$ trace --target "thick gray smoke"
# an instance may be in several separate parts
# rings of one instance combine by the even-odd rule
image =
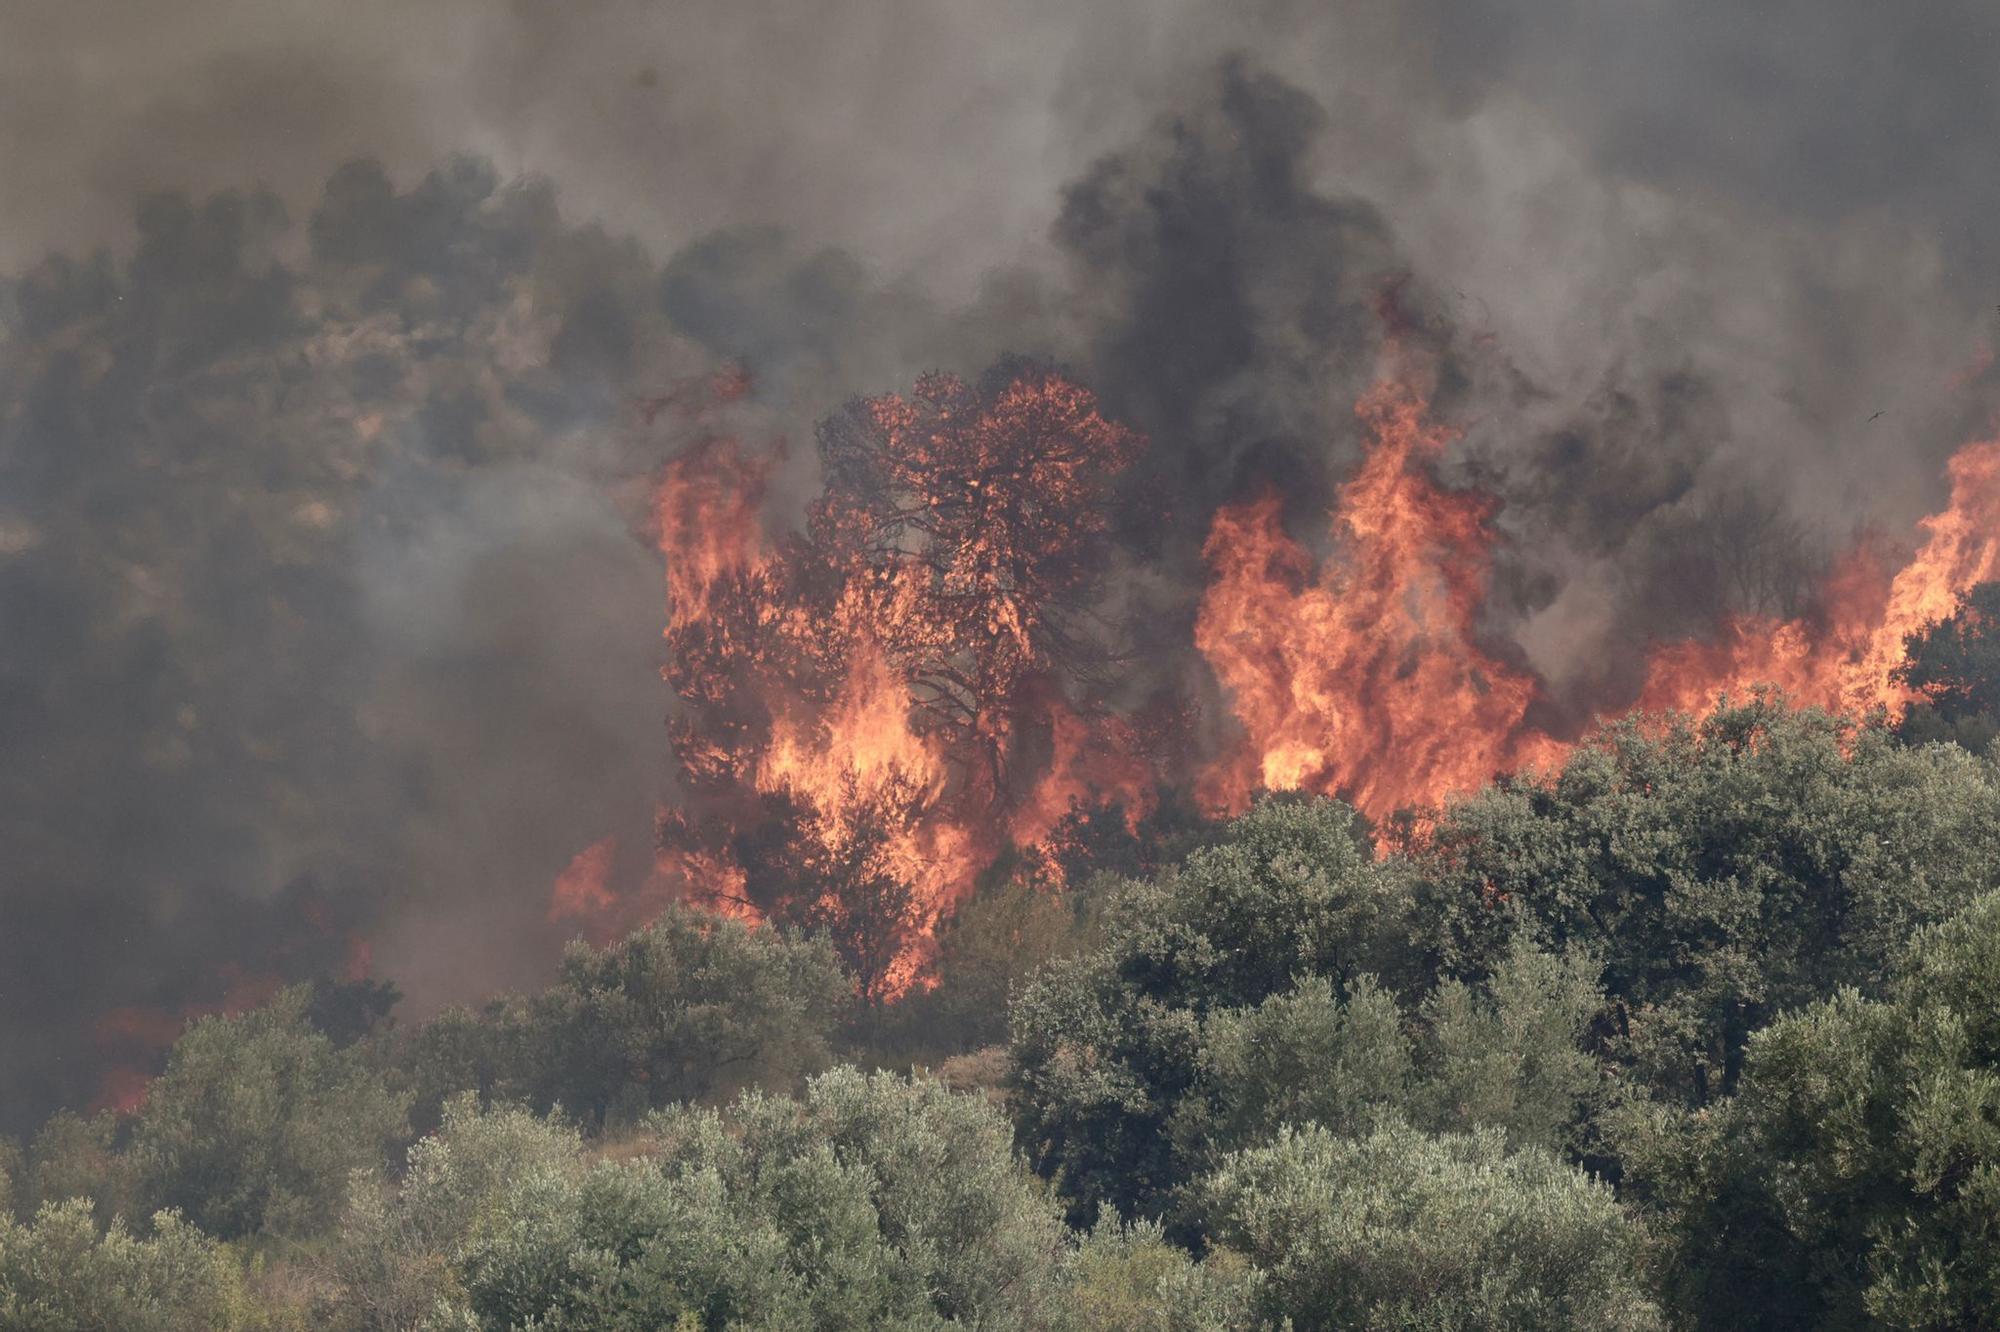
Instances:
[[[1572,719],[1627,692],[1647,636],[1700,632],[1721,609],[1798,609],[1828,553],[1862,526],[1896,537],[1939,499],[1941,459],[1990,422],[2000,263],[1990,145],[2000,138],[2000,19],[1988,4],[1518,5],[1495,0],[919,2],[270,3],[0,4],[0,585],[0,1125],[89,1097],[104,1065],[133,1057],[106,1012],[211,1005],[259,978],[343,974],[359,937],[421,1008],[532,977],[562,931],[543,920],[549,881],[579,848],[615,835],[637,874],[655,802],[670,791],[659,668],[662,570],[643,538],[644,479],[694,426],[632,407],[732,363],[753,376],[746,426],[803,445],[818,414],[935,366],[973,373],[1002,350],[1057,357],[1155,442],[1128,495],[1124,590],[1170,670],[1183,670],[1202,539],[1214,506],[1277,484],[1306,532],[1358,446],[1352,409],[1391,321],[1441,366],[1439,410],[1466,431],[1448,466],[1506,501],[1489,628],[1498,647],[1537,668]]]

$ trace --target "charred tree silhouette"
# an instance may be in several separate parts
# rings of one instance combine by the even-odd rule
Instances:
[[[1099,609],[1111,482],[1144,445],[1140,437],[1100,415],[1093,394],[1045,366],[1005,360],[974,386],[948,374],[925,375],[910,394],[860,399],[822,424],[817,438],[828,490],[810,515],[810,551],[832,576],[821,588],[867,602],[928,726],[998,794],[1006,793],[1010,749],[1031,692],[1047,679],[1098,682],[1115,654]]]

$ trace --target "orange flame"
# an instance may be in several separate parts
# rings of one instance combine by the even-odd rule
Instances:
[[[87,1108],[92,1115],[108,1109],[121,1116],[136,1115],[144,1106],[150,1092],[153,1075],[142,1069],[129,1066],[113,1066],[100,1076],[98,1092]]]
[[[870,997],[890,997],[922,982],[933,927],[1013,838],[1043,837],[1074,804],[1113,798],[1141,809],[1153,783],[1115,719],[1067,700],[1055,656],[1077,649],[1062,616],[1089,587],[1083,552],[1104,527],[1104,479],[1131,459],[1138,439],[1100,417],[1091,394],[1051,373],[1030,370],[987,398],[947,375],[926,376],[910,398],[889,394],[859,403],[826,441],[829,489],[810,507],[806,532],[772,540],[759,521],[776,454],[752,455],[731,439],[712,439],[683,452],[664,472],[653,510],[667,571],[668,679],[684,704],[673,739],[689,789],[687,807],[663,816],[659,879],[677,882],[679,892],[754,918],[774,906],[852,939]],[[1027,738],[1046,735],[1049,753],[1035,751]],[[591,913],[613,916],[591,891]]]
[[[619,903],[608,882],[619,846],[616,837],[606,837],[578,852],[554,881],[547,917],[551,923],[573,920],[583,923],[594,941],[603,943],[603,937],[615,931]]]
[[[2000,441],[1964,446],[1949,463],[1950,497],[1946,509],[1921,521],[1925,538],[1915,557],[1888,580],[1864,548],[1848,558],[1822,588],[1823,610],[1814,618],[1783,621],[1757,617],[1731,618],[1712,641],[1669,645],[1655,653],[1639,703],[1646,710],[1704,711],[1721,691],[1739,694],[1760,683],[1780,686],[1793,703],[1862,715],[1879,707],[1897,715],[1912,701],[1909,691],[1894,679],[1894,670],[1904,661],[1906,637],[1953,613],[1959,598],[1974,585],[2000,576]]]
[[[1204,551],[1214,575],[1198,613],[1194,639],[1223,685],[1246,736],[1240,748],[1205,776],[1200,795],[1218,811],[1240,810],[1258,787],[1340,793],[1373,818],[1475,787],[1492,775],[1559,754],[1561,746],[1523,723],[1537,685],[1478,646],[1473,627],[1490,568],[1492,501],[1478,494],[1443,489],[1422,470],[1454,437],[1426,421],[1422,394],[1403,378],[1389,378],[1372,389],[1356,408],[1371,440],[1359,472],[1340,489],[1332,524],[1337,557],[1319,564],[1283,531],[1276,495],[1220,511]]]
[[[1149,765],[1139,756],[1137,739],[1130,724],[1117,717],[1085,718],[1058,699],[1048,707],[1051,755],[1046,772],[1015,813],[1009,832],[1017,846],[1033,847],[1045,842],[1070,810],[1095,803],[1121,806],[1128,828],[1134,829],[1157,802],[1156,778]]]
[[[1340,794],[1375,818],[1474,789],[1495,774],[1554,765],[1571,745],[1526,723],[1539,683],[1480,649],[1472,632],[1490,567],[1492,501],[1480,495],[1445,491],[1421,470],[1453,437],[1425,421],[1423,396],[1404,378],[1390,378],[1369,392],[1357,408],[1371,439],[1359,471],[1341,489],[1333,521],[1336,555],[1320,565],[1284,531],[1275,495],[1219,512],[1204,550],[1214,574],[1197,616],[1196,637],[1245,733],[1242,743],[1203,776],[1200,794],[1217,811],[1241,810],[1258,787]],[[1793,620],[1729,617],[1711,639],[1662,645],[1652,653],[1637,710],[1704,714],[1723,696],[1776,685],[1792,704],[1862,715],[1879,708],[1897,715],[1912,699],[1895,677],[1909,635],[1948,615],[1971,586],[2000,576],[2000,441],[1967,445],[1951,460],[1949,506],[1921,522],[1926,537],[1914,557],[1891,577],[1871,545],[1858,546],[1823,582],[1815,615]]]
[[[942,793],[946,778],[944,764],[934,745],[912,731],[907,685],[895,676],[879,648],[863,645],[850,664],[845,686],[824,713],[803,722],[784,717],[774,722],[767,748],[757,761],[755,783],[762,792],[785,791],[827,811],[837,827],[845,827],[847,811],[841,810],[842,792],[855,786],[868,793],[906,785],[927,801]]]
[[[782,455],[714,437],[683,451],[664,471],[653,508],[666,574],[667,678],[683,704],[672,731],[687,798],[663,817],[653,874],[628,896],[613,888],[614,842],[587,847],[556,880],[548,913],[610,937],[674,897],[695,898],[754,922],[781,913],[840,931],[875,910],[891,933],[863,945],[862,987],[881,999],[924,985],[933,927],[1011,843],[1053,864],[1067,815],[1119,806],[1132,830],[1158,803],[1160,765],[1171,763],[1213,813],[1240,810],[1260,787],[1340,794],[1375,819],[1434,806],[1499,774],[1557,764],[1573,744],[1530,722],[1541,682],[1483,641],[1477,627],[1493,564],[1495,499],[1442,486],[1430,470],[1455,435],[1429,419],[1421,367],[1392,347],[1387,374],[1355,407],[1368,441],[1360,467],[1339,489],[1323,558],[1286,532],[1275,495],[1221,509],[1203,550],[1211,572],[1192,637],[1224,690],[1241,736],[1209,764],[1151,754],[1129,719],[1070,697],[1090,642],[1061,616],[1090,587],[1081,551],[1106,530],[1106,479],[1134,457],[1139,440],[1098,415],[1090,393],[1050,373],[1029,373],[987,398],[945,375],[921,379],[914,395],[868,398],[828,424],[821,441],[828,483],[799,534],[765,531],[765,494]],[[1969,446],[1951,462],[1952,504],[1925,522],[1922,549],[1893,577],[1875,550],[1860,548],[1826,579],[1814,615],[1794,621],[1728,619],[1711,640],[1664,645],[1652,654],[1639,707],[1704,712],[1721,692],[1774,683],[1796,702],[1853,711],[1908,702],[1893,678],[1907,634],[1948,613],[1966,588],[2000,573],[2000,443]]]
[[[107,1010],[98,1017],[93,1028],[93,1041],[100,1055],[115,1061],[100,1074],[98,1091],[88,1107],[92,1113],[107,1109],[123,1114],[134,1114],[143,1108],[151,1083],[167,1049],[173,1046],[190,1022],[210,1014],[237,1015],[268,1002],[284,985],[280,976],[246,971],[232,963],[218,968],[218,978],[224,985],[220,998],[212,1002],[190,1002],[173,1009],[128,1005]]]
[[[666,559],[670,612],[676,622],[685,623],[714,612],[713,597],[728,581],[759,571],[764,563],[759,512],[773,458],[747,458],[735,441],[724,438],[705,441],[671,462],[656,494],[655,511],[659,546]]]

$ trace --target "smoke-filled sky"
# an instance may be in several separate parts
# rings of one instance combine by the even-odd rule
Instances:
[[[852,395],[897,389],[930,366],[974,372],[1001,351],[1058,357],[1154,443],[1140,479],[1175,515],[1166,532],[1133,529],[1124,595],[1183,640],[1207,513],[1274,479],[1309,511],[1355,456],[1354,400],[1373,370],[1385,290],[1446,371],[1440,407],[1464,433],[1448,469],[1504,500],[1490,630],[1577,717],[1628,692],[1647,635],[1698,633],[1723,609],[1792,609],[1829,554],[1863,528],[1897,541],[1942,495],[1942,459],[1991,425],[2000,316],[2000,10],[1982,0],[1757,4],[1469,0],[937,0],[474,1],[0,0],[0,1069],[0,1126],[88,1097],[104,1064],[128,1057],[104,1013],[206,1007],[257,981],[373,967],[424,1009],[534,977],[550,956],[547,884],[578,849],[612,833],[643,855],[655,803],[671,794],[660,668],[661,565],[642,535],[644,481],[681,441],[673,413],[644,426],[630,404],[733,363],[757,386],[733,424],[793,443],[808,488],[810,422]]]

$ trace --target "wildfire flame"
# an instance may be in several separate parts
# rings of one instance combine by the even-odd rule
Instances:
[[[1138,452],[1138,437],[1102,418],[1090,393],[1049,371],[1027,368],[1006,383],[977,390],[949,376],[927,376],[911,394],[863,400],[821,440],[828,485],[800,532],[773,537],[763,520],[768,480],[783,455],[719,434],[683,451],[664,471],[653,509],[667,576],[668,680],[682,703],[671,737],[688,788],[683,808],[664,812],[655,881],[673,881],[677,893],[757,920],[772,912],[834,931],[870,998],[891,997],[921,983],[932,928],[1007,845],[1039,842],[1076,807],[1119,802],[1132,819],[1151,801],[1154,782],[1125,722],[1069,693],[1091,644],[1070,621],[1091,592],[1091,549],[1106,527],[1102,501],[1111,477]],[[590,847],[557,880],[549,915],[599,928],[630,913],[608,883],[611,853]]]
[[[190,1002],[172,1010],[131,1005],[110,1009],[98,1017],[93,1029],[93,1041],[100,1056],[113,1062],[99,1075],[98,1091],[88,1107],[93,1113],[107,1109],[122,1115],[137,1113],[144,1105],[164,1051],[173,1045],[188,1024],[210,1014],[236,1015],[266,1003],[283,987],[280,976],[243,971],[232,964],[220,968],[217,979],[225,987],[219,997],[209,1002]]]
[[[1067,816],[1117,809],[1133,831],[1168,782],[1192,789],[1212,814],[1241,810],[1259,789],[1337,793],[1376,819],[1433,807],[1500,774],[1555,765],[1573,743],[1532,723],[1541,681],[1482,639],[1477,627],[1494,560],[1496,498],[1440,484],[1432,469],[1456,436],[1429,418],[1422,366],[1390,349],[1385,376],[1356,405],[1367,443],[1359,468],[1338,490],[1322,555],[1286,531],[1280,498],[1268,494],[1217,512],[1203,550],[1211,574],[1196,613],[1192,642],[1213,671],[1239,732],[1219,755],[1160,758],[1131,719],[1090,698],[1092,639],[1064,617],[1091,594],[1089,550],[1106,529],[1108,486],[1142,442],[1100,416],[1090,393],[1046,370],[980,391],[944,375],[857,405],[821,433],[827,487],[800,532],[777,534],[765,521],[769,484],[783,454],[718,434],[682,451],[663,473],[653,510],[666,569],[667,677],[682,704],[671,736],[687,787],[681,806],[664,812],[652,876],[631,895],[613,889],[614,841],[586,847],[556,879],[549,914],[606,938],[678,895],[757,921],[774,914],[836,932],[867,996],[887,999],[924,984],[933,927],[1007,847],[1053,848]],[[1858,713],[1911,701],[1894,676],[1908,635],[1949,614],[1969,587],[2000,575],[2000,442],[1969,445],[1950,462],[1951,503],[1924,522],[1921,548],[1898,569],[1867,544],[1835,566],[1808,617],[1725,619],[1710,638],[1655,647],[1636,708],[1702,713],[1723,693],[1776,684],[1795,703]]]
[[[1946,509],[1920,521],[1925,537],[1914,557],[1890,579],[1870,549],[1859,550],[1842,563],[1820,592],[1821,609],[1815,617],[1783,621],[1754,617],[1732,618],[1711,641],[1670,645],[1654,654],[1640,703],[1647,710],[1703,711],[1722,690],[1740,693],[1757,684],[1777,684],[1793,702],[1861,715],[1879,707],[1897,715],[1913,700],[1909,690],[1894,679],[1908,636],[1952,613],[1959,598],[1974,585],[2000,576],[2000,441],[1965,445],[1949,463],[1950,496]]]
[[[1022,848],[1043,845],[1055,832],[1060,821],[1074,809],[1094,804],[1116,805],[1122,810],[1127,828],[1133,830],[1157,802],[1157,776],[1141,754],[1141,745],[1130,722],[1115,716],[1086,719],[1058,699],[1048,707],[1051,756],[1043,777],[1015,813],[1009,832],[1014,843]]]
[[[606,837],[577,853],[554,882],[547,916],[552,923],[573,919],[591,924],[605,921],[616,912],[617,898],[609,883],[618,847],[616,837]]]
[[[1433,806],[1500,773],[1558,762],[1570,745],[1525,723],[1539,683],[1478,647],[1473,628],[1490,569],[1492,500],[1479,494],[1443,490],[1422,468],[1451,442],[1451,433],[1425,423],[1425,400],[1407,377],[1390,377],[1358,405],[1371,443],[1357,474],[1341,489],[1332,522],[1336,551],[1321,567],[1283,529],[1274,495],[1220,512],[1205,549],[1214,573],[1197,621],[1196,642],[1227,692],[1245,736],[1241,745],[1205,775],[1202,792],[1217,811],[1240,810],[1256,789],[1304,789],[1343,796],[1375,818],[1412,806]],[[1879,708],[1898,715],[1913,697],[1895,677],[1909,635],[1950,614],[1965,591],[2000,574],[2000,441],[1967,445],[1950,461],[1950,504],[1921,523],[1926,538],[1913,558],[1891,577],[1872,544],[1858,547],[1823,581],[1814,615],[1797,619],[1731,616],[1706,640],[1662,644],[1652,652],[1637,711],[1703,714],[1722,696],[1775,685],[1792,704],[1862,715]]]
[[[1213,576],[1199,609],[1194,640],[1225,689],[1244,734],[1242,744],[1205,775],[1200,794],[1218,812],[1242,809],[1256,789],[1338,792],[1372,817],[1429,803],[1560,751],[1556,742],[1523,724],[1537,684],[1477,645],[1474,624],[1491,566],[1493,501],[1477,493],[1446,491],[1423,469],[1454,437],[1426,420],[1424,398],[1408,377],[1391,376],[1372,389],[1356,408],[1370,441],[1359,471],[1340,490],[1332,524],[1335,554],[1319,564],[1283,530],[1279,497],[1271,495],[1219,512],[1204,550]]]

